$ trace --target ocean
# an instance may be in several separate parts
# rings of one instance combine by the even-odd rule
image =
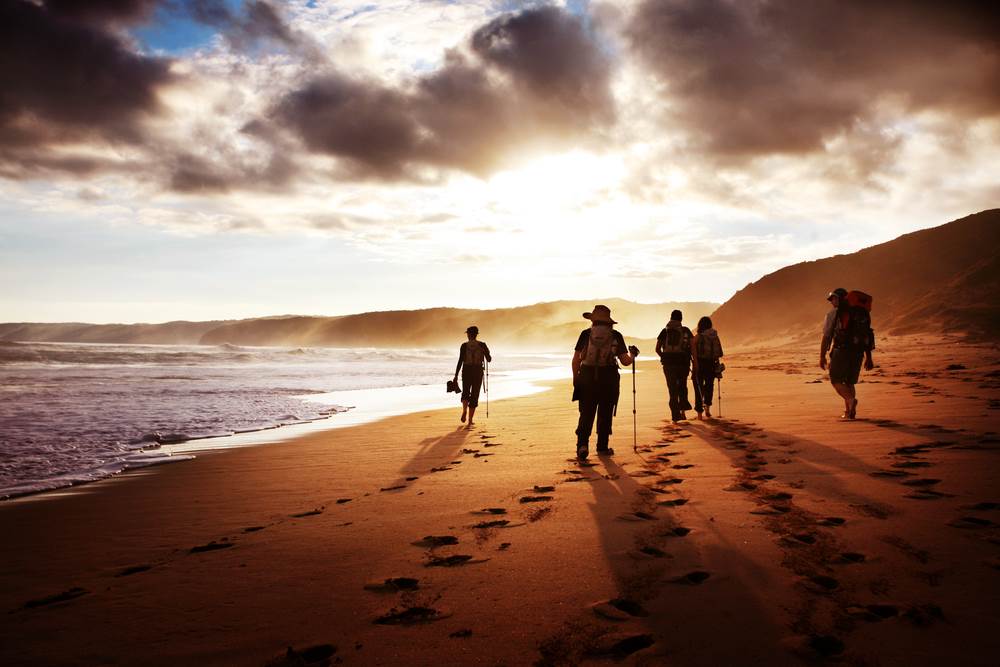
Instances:
[[[0,342],[0,499],[51,490],[106,478],[129,469],[192,459],[198,450],[246,445],[289,438],[308,430],[351,425],[394,414],[458,405],[458,396],[444,393],[444,382],[453,375],[458,350],[415,350],[139,345]],[[569,376],[567,357],[547,354],[502,355],[494,351],[495,363],[490,366],[490,397],[495,399],[543,390],[537,381]]]

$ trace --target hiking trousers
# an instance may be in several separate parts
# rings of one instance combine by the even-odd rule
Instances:
[[[587,447],[593,430],[596,416],[597,450],[601,451],[608,448],[609,438],[612,432],[612,422],[620,391],[620,377],[616,368],[600,368],[596,373],[594,368],[583,366],[577,385],[579,408],[579,419],[576,431],[578,447]]]
[[[702,412],[704,408],[712,406],[715,380],[715,361],[710,359],[699,360],[698,369],[693,378],[695,385],[695,411]]]
[[[461,401],[468,404],[469,407],[478,407],[478,401],[483,382],[484,372],[482,367],[463,365],[462,372],[462,390]]]
[[[690,410],[692,407],[688,399],[688,393],[687,380],[689,373],[689,368],[685,366],[664,365],[663,369],[667,385],[669,397],[669,404],[672,419],[676,420],[681,418],[684,410]]]

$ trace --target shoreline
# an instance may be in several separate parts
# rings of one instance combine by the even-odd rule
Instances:
[[[9,613],[0,633],[0,660],[6,664],[284,664],[286,652],[322,646],[344,664],[574,664],[620,660],[639,665],[802,664],[831,658],[856,663],[932,665],[961,654],[966,664],[986,664],[1000,647],[995,538],[999,519],[991,508],[997,480],[996,412],[989,407],[1000,391],[978,387],[1000,363],[994,350],[982,368],[969,363],[988,350],[933,348],[896,341],[861,385],[861,419],[839,422],[835,395],[814,364],[812,351],[733,355],[724,387],[723,419],[674,425],[665,422],[665,387],[655,361],[639,361],[637,453],[633,453],[629,398],[624,392],[612,442],[618,454],[582,467],[571,462],[576,411],[566,379],[549,382],[550,392],[491,403],[491,417],[467,431],[449,410],[425,411],[313,434],[271,447],[246,447],[149,474],[142,485],[120,477],[91,486],[91,491],[42,503],[0,504],[0,529],[11,538],[0,545],[0,603]],[[971,371],[945,371],[945,366],[962,361]]]
[[[52,493],[62,493],[111,479],[175,463],[189,462],[206,453],[239,448],[265,446],[292,441],[316,433],[362,425],[383,419],[432,410],[449,409],[459,404],[457,395],[443,394],[438,385],[406,385],[397,387],[352,390],[300,395],[301,400],[322,405],[331,412],[319,418],[269,426],[230,434],[193,437],[179,443],[164,443],[154,448],[136,448],[131,455],[149,454],[147,458],[124,462],[125,468],[94,479],[72,479],[60,484],[58,478],[26,484],[44,484],[50,481],[54,484],[41,489],[11,492],[0,500],[0,505],[29,498],[36,498]],[[540,393],[550,389],[544,384],[569,374],[562,367],[554,367],[508,371],[494,380],[491,390],[495,401]],[[87,473],[68,473],[65,477]]]

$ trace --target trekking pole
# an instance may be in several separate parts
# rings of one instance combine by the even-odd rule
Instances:
[[[719,417],[722,418],[722,398],[721,382],[722,378],[720,377],[718,380],[718,387],[719,409]]]
[[[485,386],[484,386],[486,398],[486,417],[489,418],[489,363],[488,359],[485,363]]]
[[[633,356],[632,365],[632,378],[633,400],[633,451],[637,453],[637,423],[636,400],[636,360]]]

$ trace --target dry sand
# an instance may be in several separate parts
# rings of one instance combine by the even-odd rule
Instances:
[[[815,364],[816,350],[780,350],[733,355],[723,389],[723,419],[672,426],[666,422],[665,384],[656,363],[639,364],[638,453],[632,453],[631,377],[626,374],[613,443],[618,455],[585,468],[572,463],[576,410],[565,382],[545,394],[496,402],[472,431],[458,428],[458,409],[409,415],[272,445],[205,454],[196,461],[137,473],[78,489],[0,505],[0,609],[0,663],[5,665],[202,664],[240,665],[333,663],[375,665],[522,665],[612,661],[654,665],[781,665],[826,660],[855,665],[994,665],[1000,646],[1000,428],[1000,355],[994,346],[972,347],[911,338],[882,343],[875,373],[863,375],[858,421],[838,421],[841,404]],[[288,645],[299,651],[329,643],[330,647],[283,658]],[[458,544],[434,546],[427,536],[456,539]]]

